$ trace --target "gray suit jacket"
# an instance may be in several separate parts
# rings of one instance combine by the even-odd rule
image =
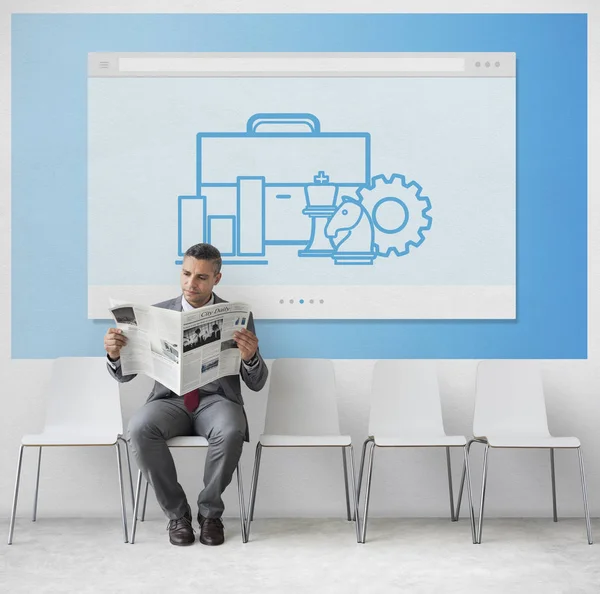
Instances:
[[[259,351],[257,351],[259,362],[257,366],[249,370],[241,363],[240,368],[240,374],[226,376],[218,380],[221,392],[223,396],[243,406],[243,400],[241,392],[240,375],[248,387],[254,391],[260,391],[264,386],[268,376],[268,369]],[[178,397],[169,389],[157,381],[148,397],[147,402],[165,398]],[[182,311],[182,295],[170,300],[156,304],[157,307],[178,311]],[[107,367],[110,374],[121,383],[130,381],[135,378],[137,374],[123,375],[120,365],[115,371],[107,362]],[[255,333],[255,328],[252,314],[250,314],[247,326],[248,330]],[[214,294],[214,304],[226,302]],[[246,440],[250,439],[247,434]]]

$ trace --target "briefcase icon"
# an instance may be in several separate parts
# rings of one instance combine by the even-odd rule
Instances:
[[[308,187],[318,185],[340,188],[356,188],[370,181],[370,134],[363,132],[344,131],[322,132],[319,118],[309,113],[257,113],[248,119],[245,132],[198,132],[197,137],[197,195],[179,197],[178,251],[180,257],[189,245],[203,241],[216,245],[224,256],[248,263],[264,263],[267,247],[279,245],[306,245],[310,238],[310,220],[303,211],[308,206],[307,195],[313,194],[315,202],[328,199],[332,191],[306,193]]]

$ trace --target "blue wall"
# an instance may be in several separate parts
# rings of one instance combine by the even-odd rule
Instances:
[[[12,358],[45,358],[102,355],[102,337],[109,322],[87,320],[86,96],[88,52],[309,51],[425,51],[434,52],[508,51],[517,53],[517,321],[257,321],[257,331],[265,357],[390,358],[586,358],[587,349],[587,16],[579,15],[194,15],[13,15],[12,34]]]

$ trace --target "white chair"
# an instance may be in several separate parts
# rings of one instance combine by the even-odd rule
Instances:
[[[205,437],[198,436],[178,436],[167,441],[168,448],[208,448],[209,444]],[[246,523],[247,523],[244,499],[242,474],[240,462],[237,466],[238,497],[239,499],[242,542],[247,543]],[[143,477],[141,471],[138,471],[138,475],[136,491],[134,501],[134,507],[131,534],[131,545],[135,542],[140,494]],[[146,508],[149,483],[145,480],[145,490],[140,521],[144,521]]]
[[[349,522],[357,518],[353,452],[350,435],[340,435],[336,396],[335,373],[332,361],[323,359],[276,359],[273,364],[271,371],[264,432],[259,438],[256,449],[250,498],[250,506],[247,533],[250,534],[250,523],[253,519],[262,449],[276,447],[334,447],[341,448],[344,474],[347,518]],[[347,450],[350,456],[350,485],[348,477]],[[351,513],[350,500],[350,490],[352,493],[354,513]],[[356,522],[357,540],[359,536],[358,522]]]
[[[122,438],[123,428],[118,383],[111,377],[106,368],[106,359],[102,357],[81,358],[77,357],[59,358],[54,361],[51,378],[46,391],[46,418],[42,433],[23,436],[19,452],[14,494],[9,531],[8,544],[12,544],[24,447],[39,447],[33,513],[33,521],[37,520],[37,509],[42,449],[44,447],[71,446],[114,446],[116,453],[121,505],[124,541],[128,541],[120,445],[124,444],[129,471],[131,494],[133,500],[129,452],[126,441]]]
[[[546,448],[550,450],[551,477],[554,521],[557,521],[554,453],[554,449],[576,449],[578,453],[588,543],[593,544],[587,497],[587,493],[583,460],[580,441],[574,437],[554,437],[549,434],[542,380],[539,370],[535,364],[525,361],[489,360],[478,363],[475,411],[473,428],[474,442],[485,444],[478,530],[478,543],[481,543],[482,528],[487,477],[489,448]],[[457,508],[460,509],[460,494]]]
[[[361,540],[359,542],[365,543],[373,464],[375,447],[445,447],[446,454],[451,517],[452,522],[456,520],[454,509],[450,451],[453,446],[463,448],[463,457],[467,475],[468,494],[471,513],[471,528],[473,544],[476,542],[475,525],[471,497],[469,462],[467,454],[467,439],[463,436],[447,436],[444,430],[436,366],[434,361],[402,360],[383,360],[376,362],[373,373],[368,436],[363,445],[357,491],[359,499],[367,448],[370,444]]]

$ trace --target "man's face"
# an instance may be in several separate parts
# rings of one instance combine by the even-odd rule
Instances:
[[[215,274],[213,261],[201,260],[188,256],[184,258],[181,270],[181,288],[184,296],[188,303],[196,308],[205,305],[211,297],[214,286],[218,284],[221,278],[221,273]]]

